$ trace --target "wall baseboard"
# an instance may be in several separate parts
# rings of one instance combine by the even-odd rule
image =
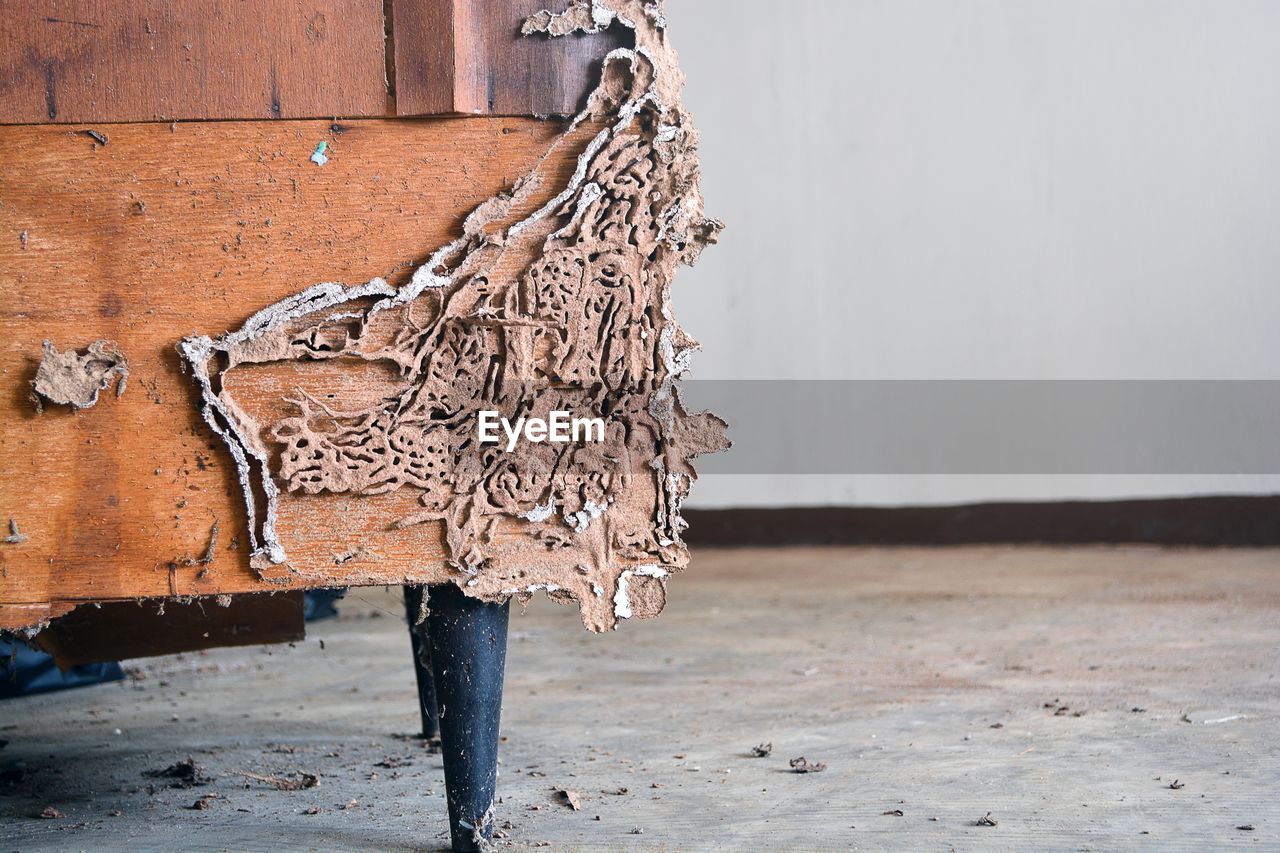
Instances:
[[[806,507],[685,510],[684,515],[690,526],[684,538],[692,546],[854,545],[1071,544],[1139,543],[1212,547],[1247,547],[1280,546],[1280,497],[1276,496],[1231,496],[1110,501],[1013,502],[930,507]]]

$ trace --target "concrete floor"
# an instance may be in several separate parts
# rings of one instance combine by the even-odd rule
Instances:
[[[540,599],[512,620],[498,822],[506,845],[585,849],[1280,849],[1280,551],[967,548],[701,551],[689,573],[673,582],[667,614],[599,638],[582,632],[575,613]],[[7,849],[442,849],[447,838],[441,759],[396,734],[413,731],[417,717],[408,648],[395,597],[381,589],[353,591],[338,620],[322,623],[297,647],[234,649],[136,662],[129,682],[0,703],[0,770],[23,769],[21,782],[0,783],[0,839]],[[187,791],[142,776],[191,755],[213,781]],[[240,774],[283,775],[298,771],[320,776],[316,788],[282,792]],[[822,773],[793,774],[788,760],[800,756],[828,765]],[[557,786],[580,793],[581,812],[556,801]],[[773,742],[769,757],[749,757],[753,745]],[[989,811],[997,826],[974,825]],[[207,810],[189,808],[208,793]],[[49,805],[62,817],[37,817]]]

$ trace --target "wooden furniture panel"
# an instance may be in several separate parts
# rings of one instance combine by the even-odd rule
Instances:
[[[267,593],[226,596],[222,601],[199,599],[193,601],[155,600],[109,602],[96,607],[81,607],[56,621],[34,637],[34,644],[52,655],[60,667],[178,653],[207,648],[301,641],[305,636],[303,595],[299,590],[273,594]]]
[[[457,113],[495,115],[572,115],[578,113],[598,79],[600,60],[613,48],[629,44],[627,33],[617,26],[598,34],[577,34],[551,39],[541,35],[522,36],[520,30],[525,19],[548,6],[545,0],[512,0],[481,4],[472,0],[396,0],[393,5],[396,106],[400,115]]]
[[[629,43],[628,34],[617,27],[598,34],[576,34],[555,39],[520,35],[522,21],[547,5],[539,0],[479,3],[474,0],[396,0],[389,23],[381,0],[10,0],[0,18],[0,123],[104,123],[167,120],[442,115],[570,115],[578,113],[598,76],[600,59],[611,49]]]
[[[183,336],[231,331],[266,305],[321,281],[359,283],[380,275],[397,285],[433,250],[457,235],[464,214],[529,171],[563,129],[561,123],[528,119],[375,119],[332,124],[320,121],[117,125],[106,147],[96,144],[80,127],[32,126],[0,128],[7,166],[0,174],[0,354],[0,526],[13,517],[27,541],[0,544],[0,629],[28,625],[87,600],[262,591],[264,583],[248,565],[243,502],[231,457],[199,417],[197,388],[182,372],[175,345]],[[38,415],[29,395],[43,341],[80,350],[99,339],[116,341],[129,361],[129,383],[121,398],[107,390],[94,407],[79,411],[52,405]],[[416,566],[440,565],[440,528],[428,523],[379,540],[377,555],[326,554],[351,583],[398,582]],[[393,494],[314,506],[315,522],[378,525],[410,509],[391,505],[404,496]],[[569,148],[549,157],[544,192],[553,194],[577,160]],[[321,139],[331,159],[321,168],[308,160]]]
[[[145,121],[149,120],[283,118],[386,115],[388,111],[385,57],[384,3],[380,0],[39,0],[7,0],[0,9],[0,123]]]

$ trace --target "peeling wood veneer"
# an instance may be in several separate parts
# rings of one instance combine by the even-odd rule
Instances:
[[[205,419],[234,457],[245,499],[253,565],[268,582],[343,582],[335,562],[294,556],[294,544],[334,536],[331,530],[298,522],[300,506],[320,495],[349,495],[365,501],[387,495],[412,494],[416,508],[383,517],[383,527],[401,530],[429,522],[444,526],[446,565],[422,567],[416,582],[454,582],[469,595],[492,601],[545,589],[553,599],[577,601],[587,628],[606,631],[622,618],[656,616],[665,603],[665,578],[688,563],[679,510],[695,476],[692,457],[727,447],[722,420],[684,411],[675,384],[695,346],[671,314],[670,288],[677,265],[692,263],[723,226],[704,216],[698,187],[697,134],[679,101],[683,79],[665,33],[660,4],[598,0],[531,17],[524,30],[534,39],[621,25],[634,35],[634,47],[611,51],[587,107],[554,143],[537,168],[467,216],[460,237],[439,249],[399,288],[377,277],[362,285],[319,284],[261,310],[234,333],[186,338],[179,347],[200,389]],[[513,454],[476,443],[476,414],[485,408],[507,417],[545,417],[554,409],[606,420],[603,444],[527,446]],[[271,367],[285,364],[305,375],[372,368],[361,399],[330,399],[296,383],[291,393],[272,395]],[[536,204],[551,177],[544,165],[562,158],[566,147],[578,152],[576,170],[549,200]],[[366,544],[332,541],[328,553],[354,553]]]

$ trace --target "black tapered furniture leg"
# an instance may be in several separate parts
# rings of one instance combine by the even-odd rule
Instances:
[[[405,585],[403,589],[406,614],[408,621],[412,653],[417,684],[421,719],[421,735],[424,740],[433,741],[439,737],[439,724],[434,679],[432,671],[427,621],[418,622],[422,612],[423,586]]]
[[[453,584],[443,584],[429,587],[429,640],[440,729],[453,850],[461,851],[479,850],[492,835],[500,717],[507,639],[509,603],[491,604],[469,598]]]

